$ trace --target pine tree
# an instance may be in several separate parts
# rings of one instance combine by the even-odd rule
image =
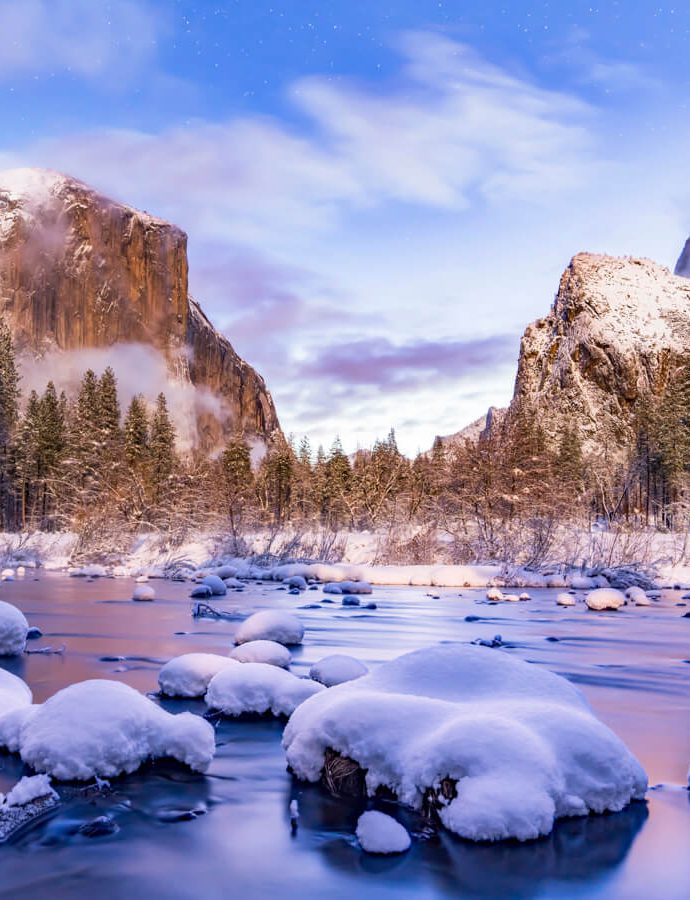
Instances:
[[[150,429],[150,482],[153,501],[160,511],[165,511],[165,506],[169,502],[172,487],[171,481],[175,468],[176,461],[175,446],[175,430],[169,415],[165,396],[162,392],[157,398]]]
[[[251,454],[248,446],[239,436],[229,440],[220,458],[220,467],[224,504],[233,537],[237,539],[244,515],[245,510],[252,492],[254,479],[251,464]]]
[[[148,415],[144,398],[140,395],[135,395],[130,402],[124,421],[124,446],[125,458],[130,470],[141,469],[148,460],[149,452],[149,428]]]
[[[0,514],[4,529],[13,526],[14,489],[12,479],[14,463],[11,445],[19,415],[19,376],[17,370],[11,333],[4,319],[0,319]]]

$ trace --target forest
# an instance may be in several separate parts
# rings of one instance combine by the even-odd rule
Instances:
[[[227,548],[242,553],[245,534],[257,530],[319,534],[319,554],[333,554],[338,535],[350,531],[377,531],[385,536],[381,562],[474,562],[499,559],[530,566],[543,565],[558,551],[576,561],[583,548],[571,539],[574,531],[615,530],[624,535],[687,531],[690,456],[690,364],[682,357],[671,360],[664,389],[638,403],[633,437],[624,444],[585,454],[576,428],[564,431],[556,441],[547,438],[535,409],[514,411],[477,440],[436,440],[430,450],[410,460],[399,451],[393,431],[370,447],[347,456],[338,437],[328,449],[311,447],[307,436],[298,441],[275,434],[257,464],[246,435],[235,433],[215,456],[177,452],[175,428],[163,393],[153,405],[136,395],[122,411],[114,371],[108,367],[100,377],[87,370],[74,397],[59,393],[51,381],[40,396],[34,390],[24,397],[9,328],[2,322],[0,329],[0,504],[3,531],[76,531],[86,546],[122,550],[136,532],[160,532],[174,545],[199,529],[224,535]],[[564,527],[570,527],[570,548],[561,548]]]

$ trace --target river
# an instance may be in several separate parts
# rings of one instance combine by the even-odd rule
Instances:
[[[444,641],[462,642],[501,635],[508,652],[560,673],[580,686],[596,713],[627,743],[646,769],[652,788],[645,803],[634,803],[623,813],[560,821],[549,838],[523,844],[478,845],[428,830],[412,812],[395,811],[416,838],[408,854],[386,858],[366,856],[358,847],[353,831],[360,808],[290,778],[280,744],[283,723],[265,719],[221,721],[217,730],[218,753],[207,774],[198,776],[172,764],[157,764],[112,782],[110,792],[63,788],[59,812],[0,848],[0,897],[20,898],[245,898],[394,898],[398,897],[609,898],[672,900],[690,897],[690,796],[685,788],[690,757],[690,623],[679,591],[667,591],[650,607],[627,607],[616,613],[589,613],[583,604],[566,609],[555,606],[556,590],[532,590],[529,603],[484,604],[484,591],[409,587],[375,588],[376,611],[322,603],[320,590],[293,597],[273,583],[251,584],[213,604],[238,615],[236,621],[191,618],[188,584],[152,580],[158,596],[154,603],[131,603],[132,582],[126,579],[81,579],[29,573],[25,579],[1,584],[0,598],[19,606],[44,635],[28,649],[65,648],[61,654],[26,654],[18,659],[0,659],[0,665],[27,680],[38,703],[72,682],[94,677],[120,679],[144,692],[156,692],[159,666],[173,656],[194,651],[228,653],[236,625],[244,615],[266,607],[296,610],[306,627],[305,643],[294,652],[293,672],[304,674],[311,663],[331,652],[351,653],[371,667],[409,650]],[[113,835],[90,838],[78,833],[79,826],[99,815],[111,815],[120,829]],[[18,757],[0,753],[0,791],[6,791],[23,773]],[[203,703],[165,700],[166,709],[204,711]],[[291,834],[288,806],[297,797],[300,809],[299,831]]]

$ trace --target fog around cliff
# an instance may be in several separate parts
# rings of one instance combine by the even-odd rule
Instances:
[[[84,372],[90,368],[100,376],[108,365],[114,370],[118,383],[118,390],[123,413],[134,395],[141,394],[152,404],[160,392],[165,394],[177,434],[178,449],[183,453],[192,449],[198,445],[197,415],[206,413],[225,417],[221,399],[202,387],[196,387],[188,381],[170,374],[164,355],[148,344],[121,343],[106,347],[65,351],[51,350],[38,359],[25,351],[18,359],[22,378],[21,386],[24,397],[33,389],[40,393],[44,390],[48,381],[52,380],[58,391],[64,390],[68,397],[75,395]]]

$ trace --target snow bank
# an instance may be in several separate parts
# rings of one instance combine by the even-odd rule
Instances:
[[[383,813],[372,810],[361,815],[357,823],[356,836],[363,850],[370,853],[381,854],[401,853],[409,849],[411,842],[410,836],[404,827],[393,818]]]
[[[32,692],[26,683],[20,678],[5,670],[0,668],[0,717],[11,710],[16,708],[30,706],[32,702]]]
[[[302,679],[278,667],[262,663],[249,663],[233,666],[222,671],[210,681],[205,700],[209,707],[229,716],[237,716],[247,713],[255,713],[262,714],[270,711],[274,716],[289,715],[304,701],[316,693],[324,690],[323,685],[309,679]]]
[[[173,758],[195,770],[204,771],[215,753],[214,729],[203,719],[188,713],[172,715],[132,688],[120,682],[104,680],[91,680],[74,684],[56,693],[42,705],[18,708],[0,717],[0,745],[19,754],[24,762],[40,773],[47,773],[60,780],[87,780],[96,776],[106,778],[135,771],[145,760],[168,757]]]
[[[301,644],[304,636],[304,627],[298,618],[292,613],[276,610],[268,610],[258,612],[250,616],[240,624],[235,636],[235,643],[239,645],[252,641],[263,640],[273,641],[288,646]]]
[[[242,663],[262,663],[288,669],[292,658],[290,652],[283,644],[270,640],[255,640],[237,646],[229,654],[232,659]]]
[[[208,653],[187,653],[174,658],[164,665],[159,672],[158,681],[161,692],[166,695],[177,697],[203,697],[210,681],[216,674],[231,665],[235,665],[235,661],[225,656]]]
[[[315,782],[321,777],[328,749],[355,761],[365,773],[369,795],[385,784],[401,802],[419,809],[428,790],[437,796],[438,815],[445,826],[459,835],[472,840],[531,839],[551,832],[555,818],[621,809],[629,802],[644,795],[647,783],[644,771],[622,742],[592,714],[581,692],[564,678],[496,650],[479,647],[443,645],[410,653],[384,664],[366,676],[325,691],[302,704],[289,720],[283,737],[288,763],[299,778]]]
[[[23,653],[26,643],[26,638],[29,626],[24,614],[16,607],[4,601],[0,601],[0,656],[11,656]]]
[[[590,609],[598,611],[605,610],[616,610],[625,605],[626,600],[624,595],[621,591],[611,588],[599,588],[588,593],[585,598],[585,602]]]
[[[328,687],[356,679],[368,673],[368,668],[359,659],[343,654],[334,654],[323,658],[311,666],[309,674],[310,678]]]

